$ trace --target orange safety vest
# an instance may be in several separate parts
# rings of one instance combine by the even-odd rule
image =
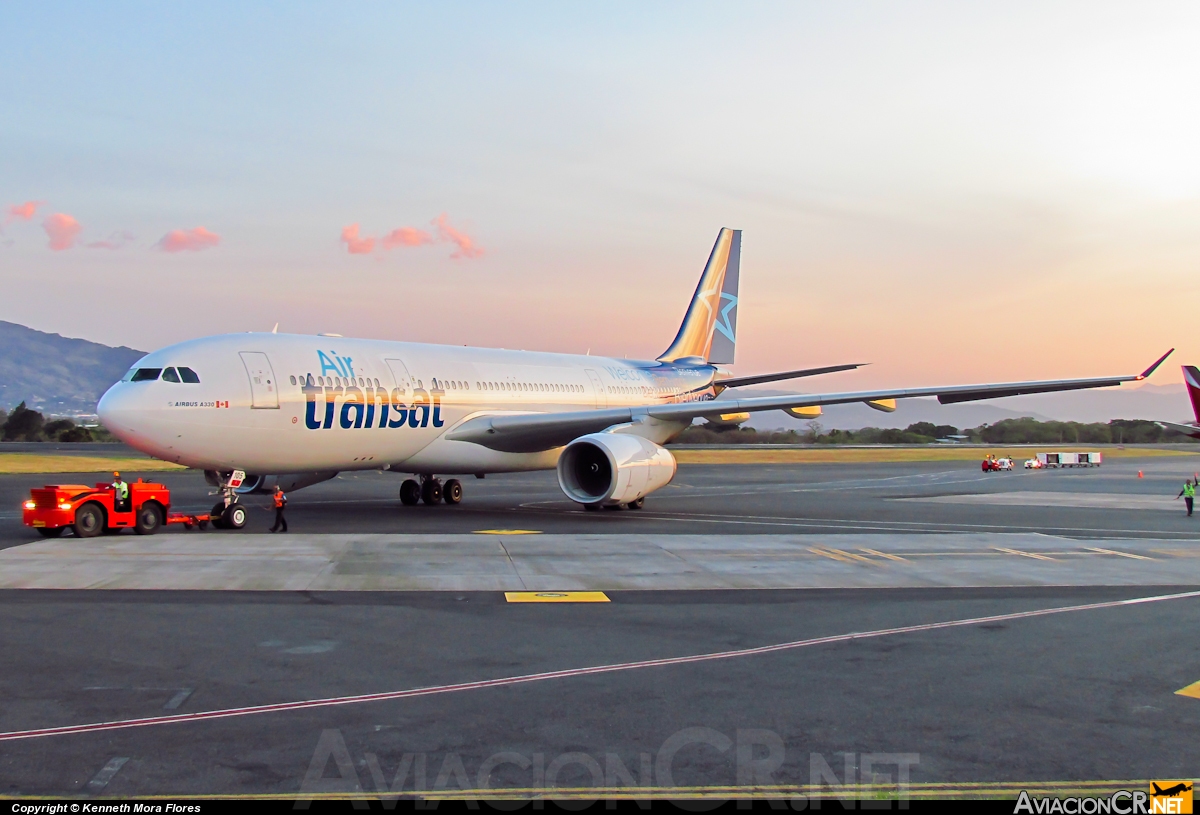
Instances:
[[[275,493],[273,497],[274,501],[274,507],[277,509],[282,509],[286,502],[286,496],[282,493]]]

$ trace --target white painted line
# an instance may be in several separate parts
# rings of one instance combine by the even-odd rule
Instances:
[[[900,562],[907,562],[906,558],[896,555],[879,551],[874,549],[864,548],[860,548],[859,551],[882,558]]]
[[[0,742],[202,721],[226,718],[422,697],[462,691],[506,687],[543,681],[756,656],[816,646],[905,634],[934,631],[1075,612],[1105,609],[1200,597],[1199,591],[1160,595],[1064,607],[1057,607],[822,637],[751,648],[561,670],[470,682],[367,694],[325,698],[162,716],[17,731],[0,732]]]
[[[182,688],[176,693],[164,704],[163,709],[170,710],[178,709],[190,696],[195,689],[189,688]]]
[[[98,794],[102,792],[117,773],[129,759],[128,757],[114,757],[107,762],[104,766],[86,785],[86,790],[92,794]]]

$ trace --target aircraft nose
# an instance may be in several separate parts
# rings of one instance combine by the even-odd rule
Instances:
[[[97,414],[104,427],[115,436],[125,441],[130,441],[127,437],[133,430],[132,426],[135,422],[140,400],[137,394],[132,392],[127,383],[118,382],[108,389],[97,404]]]

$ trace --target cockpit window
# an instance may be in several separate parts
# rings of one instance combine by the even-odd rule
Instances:
[[[162,370],[161,368],[138,368],[130,381],[136,382],[145,381],[154,381],[158,379]]]
[[[162,378],[165,381],[179,383],[180,379],[174,367],[165,368]]]
[[[194,384],[200,384],[200,379],[196,373],[190,368],[180,366],[178,371],[183,383]]]

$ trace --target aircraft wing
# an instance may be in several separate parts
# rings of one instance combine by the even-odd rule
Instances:
[[[1181,424],[1163,421],[1154,422],[1161,427],[1193,438],[1200,438],[1200,426]]]
[[[503,452],[538,452],[565,445],[579,436],[604,430],[618,424],[656,420],[678,422],[711,415],[921,397],[936,397],[944,404],[1025,394],[1108,387],[1145,379],[1166,359],[1173,349],[1140,374],[1098,378],[1017,382],[991,384],[850,392],[725,399],[712,401],[612,408],[583,411],[478,416],[467,420],[446,434],[447,439],[474,443]]]
[[[855,363],[796,370],[785,372],[730,378],[717,380],[713,384],[726,388],[740,387],[777,381],[822,375],[828,373],[857,369],[868,363]]]

